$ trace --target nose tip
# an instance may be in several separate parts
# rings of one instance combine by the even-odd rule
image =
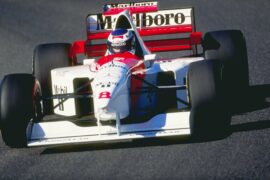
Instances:
[[[105,119],[105,121],[108,120],[112,120],[116,119],[116,113],[114,112],[109,111],[107,108],[100,108],[98,112],[99,119],[104,121]]]

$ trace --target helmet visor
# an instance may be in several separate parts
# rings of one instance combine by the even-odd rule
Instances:
[[[126,41],[119,41],[109,42],[108,40],[107,44],[109,51],[114,54],[121,53],[128,51],[130,51],[132,46],[132,38]]]

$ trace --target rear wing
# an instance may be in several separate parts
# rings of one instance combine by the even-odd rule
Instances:
[[[91,14],[86,17],[87,31],[87,40],[85,43],[85,54],[89,57],[103,56],[107,49],[106,44],[94,43],[98,40],[107,39],[115,24],[118,13],[119,13],[127,9],[129,10],[134,24],[137,28],[139,34],[142,38],[146,36],[153,36],[173,34],[183,34],[176,38],[172,39],[168,39],[148,40],[144,42],[148,49],[152,52],[187,50],[192,50],[197,54],[197,45],[201,43],[201,32],[195,32],[194,14],[194,10],[192,7],[188,8],[181,8],[166,10],[158,10],[158,6],[157,2],[144,2],[140,3],[114,4],[104,5],[104,12],[99,14]],[[80,41],[77,45],[84,45]]]

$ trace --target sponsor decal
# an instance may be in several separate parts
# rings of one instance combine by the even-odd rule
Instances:
[[[122,35],[120,36],[113,36],[112,39],[123,39],[125,37]]]
[[[121,47],[126,45],[126,42],[123,42],[119,41],[121,42],[116,42],[111,44],[112,47],[119,47],[120,46]]]
[[[141,13],[133,14],[132,18],[133,22],[136,26],[136,27],[140,27],[144,28],[151,27],[168,26],[175,25],[184,25],[191,24],[191,15],[192,9],[190,8],[188,9],[164,10],[162,11],[145,13]],[[105,30],[111,30],[116,20],[117,16],[115,15],[109,16],[105,16],[101,14],[96,14],[98,15],[92,15],[88,17],[88,31],[92,32],[96,31]]]
[[[54,85],[54,93],[57,94],[67,94],[67,86],[62,86]],[[60,105],[59,104],[59,109],[60,111],[64,111],[64,104],[65,98],[58,98],[58,102]]]
[[[117,61],[121,62],[125,60],[125,58],[123,57],[114,57],[112,61]],[[119,64],[118,67],[121,67]]]
[[[104,8],[108,10],[109,9],[122,8],[137,7],[142,7],[153,6],[157,6],[157,2],[138,2],[140,3],[130,2],[132,3],[120,4],[117,3],[113,4],[108,4],[104,6],[107,8]]]
[[[102,88],[114,86],[118,86],[118,83],[116,82],[98,82],[100,83],[96,83],[95,86],[95,87],[99,87],[100,86]]]
[[[107,70],[111,68],[116,69],[121,69],[125,71],[128,71],[128,68],[126,66],[119,64],[114,64],[114,61],[118,61],[121,62],[125,60],[124,58],[119,57],[119,58],[117,57],[113,59],[112,62],[106,64],[101,66],[98,70],[100,71],[98,72],[104,71],[102,70],[109,71]]]
[[[175,13],[177,14],[172,13],[168,14],[158,14],[153,16],[145,14],[144,12],[142,16],[143,22],[142,20],[143,27],[149,27],[153,25],[158,26],[168,25],[175,24],[180,25],[178,24],[183,24],[185,20],[185,16],[184,14],[180,12],[181,13]],[[138,24],[140,23],[140,19],[137,23]]]
[[[67,86],[62,86],[54,85],[54,90],[55,94],[66,94],[67,92]]]

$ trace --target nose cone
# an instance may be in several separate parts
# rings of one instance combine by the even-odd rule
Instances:
[[[128,67],[124,63],[118,62],[109,62],[100,67],[93,82],[94,99],[95,113],[101,120],[115,119],[116,113],[120,113],[120,117],[124,118],[124,116],[127,116],[129,112],[128,83],[127,77]]]

